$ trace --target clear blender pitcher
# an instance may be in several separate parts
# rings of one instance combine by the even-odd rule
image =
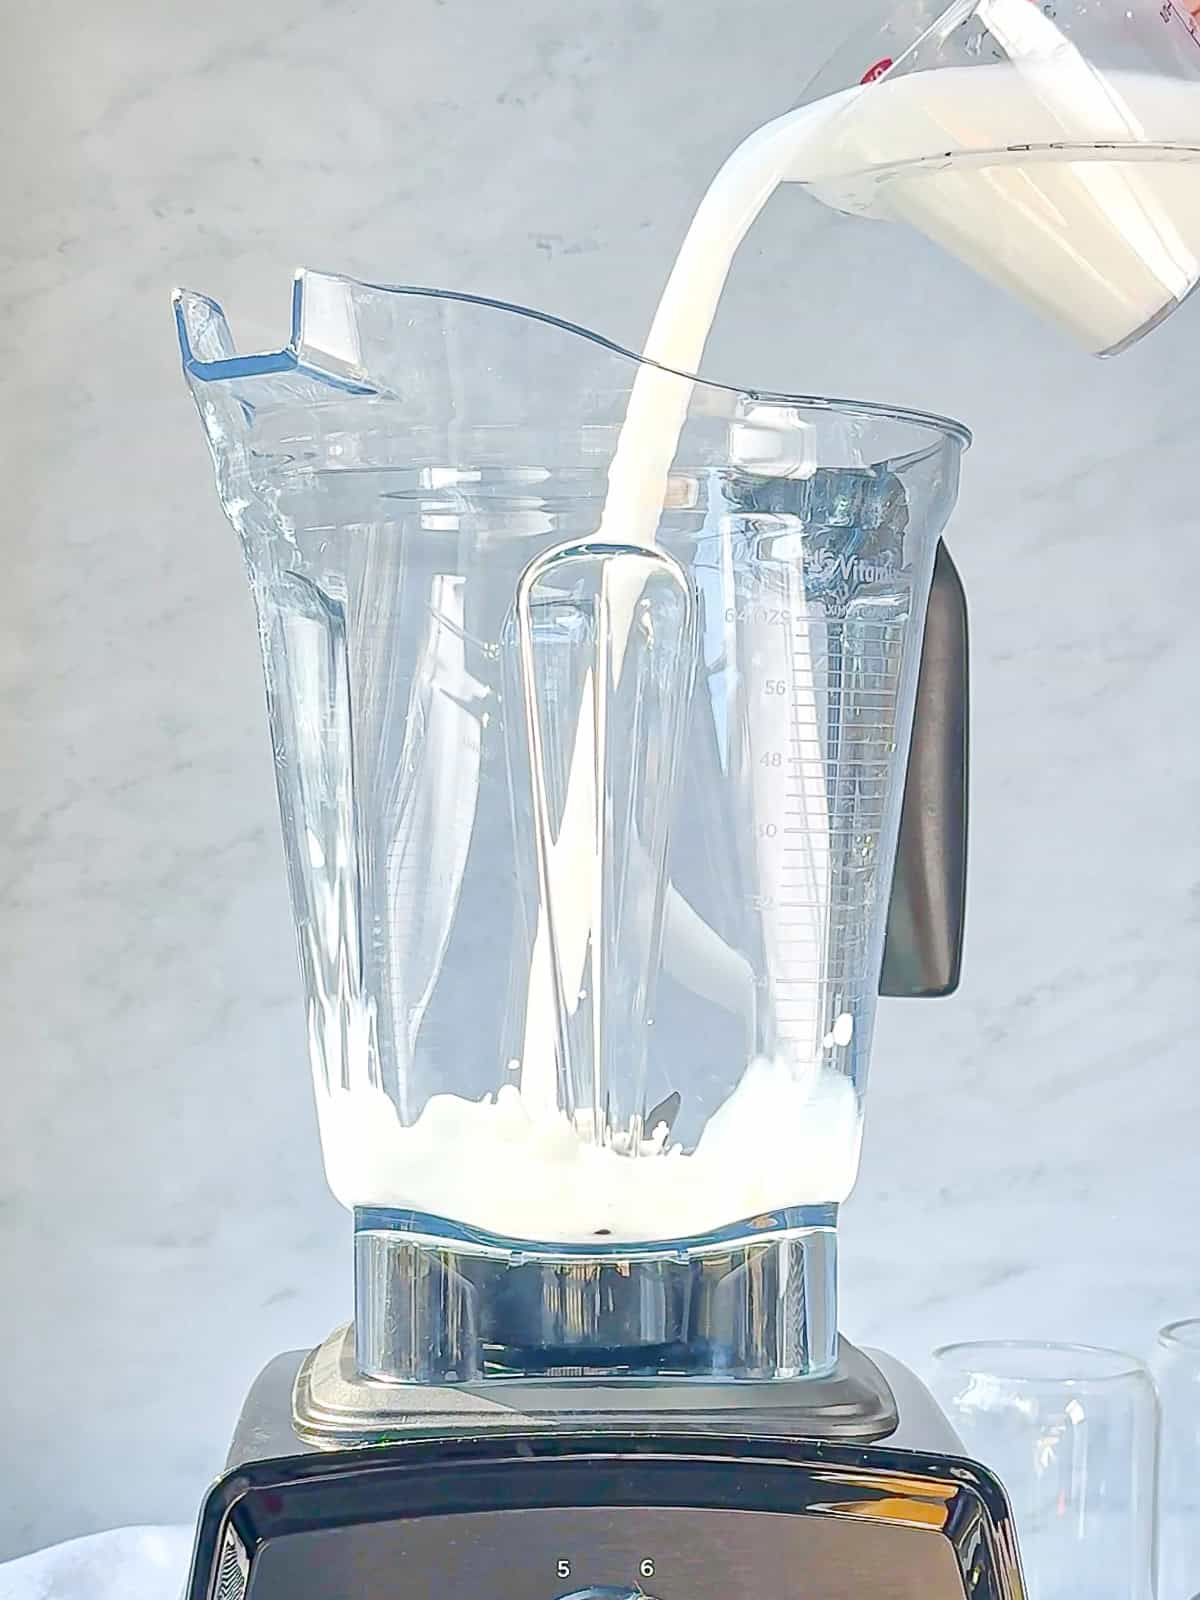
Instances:
[[[899,0],[885,18],[845,45],[809,86],[801,103],[807,115],[789,176],[831,207],[861,215],[903,221],[1064,328],[1097,355],[1117,354],[1153,328],[1189,296],[1200,276],[1200,37],[1196,9],[1176,0],[918,0]]]
[[[175,298],[185,370],[211,446],[222,504],[241,538],[259,619],[283,831],[305,993],[308,1045],[328,1181],[356,1223],[356,1367],[371,1376],[428,1383],[551,1372],[775,1378],[828,1370],[835,1361],[834,1220],[854,1178],[924,622],[939,535],[954,503],[965,431],[952,421],[866,405],[738,392],[654,368],[657,396],[683,419],[668,473],[641,485],[637,515],[613,526],[611,470],[640,360],[575,326],[484,299],[299,274],[286,350],[239,356],[218,305],[190,292]]]

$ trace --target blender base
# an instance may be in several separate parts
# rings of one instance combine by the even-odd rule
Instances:
[[[362,1376],[395,1384],[507,1383],[524,1379],[792,1380],[830,1374],[836,1363],[836,1206],[818,1206],[767,1213],[699,1237],[642,1243],[559,1244],[511,1240],[410,1211],[360,1207],[355,1213],[355,1367]]]
[[[757,1385],[639,1384],[641,1415],[631,1409],[635,1385],[556,1383],[444,1387],[417,1401],[414,1387],[360,1383],[396,1409],[388,1435],[327,1437],[324,1450],[296,1433],[291,1402],[314,1358],[295,1351],[271,1361],[249,1393],[224,1474],[208,1493],[201,1512],[186,1600],[343,1600],[346,1595],[486,1594],[509,1600],[541,1595],[573,1600],[726,1600],[729,1595],[776,1595],[802,1592],[821,1600],[1023,1600],[1012,1520],[1001,1487],[986,1469],[962,1459],[954,1433],[918,1380],[886,1355],[863,1355],[842,1342],[837,1377]],[[895,1399],[889,1418],[852,1433],[835,1393],[874,1373]]]

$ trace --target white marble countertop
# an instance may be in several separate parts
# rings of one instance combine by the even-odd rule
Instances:
[[[247,344],[279,342],[297,262],[391,280],[436,281],[544,306],[636,343],[701,186],[742,132],[789,105],[846,24],[845,9],[757,0],[753,29],[723,3],[526,0],[519,13],[478,0],[262,0],[262,4],[49,0],[11,15],[0,72],[6,116],[0,323],[4,530],[0,618],[0,976],[5,1113],[0,1122],[0,1259],[10,1319],[0,1555],[116,1523],[186,1520],[219,1462],[242,1389],[269,1354],[320,1338],[349,1308],[349,1229],[319,1175],[250,602],[181,377],[166,296],[180,280],[225,300]],[[708,364],[711,376],[928,406],[965,417],[978,432],[950,540],[973,602],[974,802],[967,969],[956,999],[881,1007],[862,1181],[844,1219],[844,1327],[919,1364],[934,1342],[971,1335],[1046,1335],[1146,1347],[1159,1321],[1199,1310],[1200,748],[1196,407],[1200,306],[1118,362],[1100,365],[899,230],[829,221],[784,196],[759,224],[737,268]]]

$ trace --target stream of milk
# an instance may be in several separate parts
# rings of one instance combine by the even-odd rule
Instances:
[[[639,368],[612,465],[597,542],[651,549],[693,385],[676,374],[697,370],[733,257],[750,226],[781,182],[798,182],[832,206],[905,221],[1071,329],[1095,352],[1115,349],[1185,296],[1200,276],[1200,194],[1194,165],[1164,152],[1159,159],[1047,147],[1096,144],[1200,146],[1200,84],[1127,73],[1099,74],[1071,53],[1048,64],[955,67],[884,78],[791,112],[754,132],[730,156],[701,201],[664,290],[643,354],[656,365]],[[688,1237],[777,1207],[843,1200],[854,1179],[862,1118],[854,1086],[831,1063],[850,1041],[852,1018],[838,1017],[814,1059],[752,1059],[689,1153],[671,1144],[668,1128],[646,1129],[635,1151],[558,1110],[554,1078],[554,1023],[543,920],[537,929],[527,1005],[524,1058],[516,1081],[478,1102],[447,1095],[431,1098],[413,1126],[402,1126],[391,1100],[375,1089],[317,1091],[330,1186],[343,1202],[410,1207],[521,1239],[636,1240]],[[555,871],[591,917],[574,942],[598,937],[596,786],[603,716],[580,716],[573,778],[557,840]],[[597,631],[619,659],[630,610],[619,557],[605,580]],[[803,620],[791,642],[802,721],[818,726],[812,674],[804,674]],[[817,867],[807,893],[820,905],[821,833],[829,824],[816,808],[806,819]],[[822,752],[816,739],[805,754],[807,791],[824,792]],[[822,976],[818,950],[811,980]]]
[[[996,65],[934,69],[852,88],[781,116],[750,135],[725,162],[700,203],[670,274],[644,347],[645,358],[681,373],[697,371],[734,255],[756,217],[782,182],[800,183],[831,206],[909,222],[980,272],[1031,301],[1099,352],[1115,348],[1187,294],[1200,276],[1200,191],[1194,161],[1200,154],[1200,83],[1127,72],[1099,76],[1083,61],[1050,67]],[[692,389],[671,374],[640,370],[614,460],[602,527],[640,542],[650,541]],[[1005,146],[1101,143],[1191,145],[1193,160],[1122,159],[1113,149],[1068,160],[1061,152],[1005,154]]]

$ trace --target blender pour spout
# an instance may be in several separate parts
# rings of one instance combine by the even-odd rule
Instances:
[[[205,364],[232,359],[236,353],[233,337],[223,310],[216,300],[192,290],[179,288],[174,291],[172,299],[177,331],[185,368],[190,364]]]

